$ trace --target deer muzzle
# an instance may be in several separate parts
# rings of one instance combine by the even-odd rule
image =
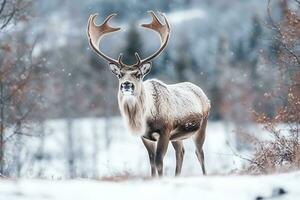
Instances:
[[[127,81],[123,83],[122,83],[120,87],[121,92],[125,95],[133,95],[134,89],[134,84],[128,81]]]

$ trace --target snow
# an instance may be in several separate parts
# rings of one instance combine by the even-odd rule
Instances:
[[[150,167],[147,152],[139,137],[130,133],[120,117],[108,118],[82,118],[73,120],[72,126],[73,150],[76,156],[75,161],[76,169],[78,176],[88,177],[101,176],[108,176],[127,173],[134,175],[148,176],[150,173]],[[35,178],[41,176],[45,178],[52,178],[56,179],[68,177],[68,164],[67,166],[69,148],[68,144],[67,127],[67,120],[63,119],[59,120],[49,120],[45,122],[45,137],[43,142],[40,137],[23,137],[22,155],[26,155],[21,172],[21,177],[28,178]],[[234,148],[231,136],[233,135],[232,131],[234,128],[221,122],[212,122],[208,122],[206,138],[204,145],[205,159],[207,172],[211,174],[216,173],[227,173],[241,166],[243,160],[233,155],[232,148]],[[187,176],[198,175],[202,174],[199,162],[196,157],[194,144],[191,139],[184,140],[185,154],[183,163],[182,174]],[[169,145],[167,154],[164,160],[165,176],[173,176],[175,171],[175,153],[172,145]],[[34,159],[36,155],[43,155],[44,159]],[[43,153],[40,149],[41,144],[43,144]],[[11,147],[7,148],[14,149],[14,142]],[[41,129],[37,128],[37,132]],[[107,146],[107,142],[111,143]]]
[[[298,199],[300,195],[299,185],[300,183],[300,172],[295,172],[291,173],[265,176],[213,176],[183,177],[173,178],[151,179],[144,180],[139,178],[135,179],[118,182],[101,181],[84,179],[70,180],[25,180],[0,180],[0,200],[8,200],[36,200],[48,199],[63,200],[70,199],[74,200],[113,199],[140,199],[147,200],[172,199],[174,200],[187,198],[202,199],[208,200],[213,199],[233,199],[242,200],[255,199],[260,196],[263,197],[277,197],[276,190],[283,189],[286,193],[281,196],[280,199]]]
[[[75,149],[80,153],[79,160],[75,160],[77,170],[84,170],[87,178],[83,179],[67,180],[68,176],[66,164],[66,154],[68,147],[66,143],[66,120],[50,120],[45,123],[44,155],[51,155],[48,159],[27,163],[23,168],[20,179],[0,179],[0,200],[54,199],[59,200],[71,199],[75,200],[112,199],[168,199],[199,198],[207,200],[212,199],[254,199],[259,196],[270,197],[280,188],[287,192],[279,199],[297,199],[300,194],[298,189],[300,182],[300,172],[262,176],[253,176],[223,175],[213,175],[217,174],[225,174],[234,169],[239,168],[242,163],[233,153],[228,144],[231,140],[232,127],[221,122],[209,122],[207,128],[207,136],[204,147],[205,151],[208,176],[203,176],[194,152],[195,148],[191,140],[184,140],[186,152],[183,164],[182,176],[174,178],[175,162],[174,150],[170,144],[165,160],[165,176],[160,179],[149,179],[150,169],[147,153],[140,139],[127,131],[120,117],[114,117],[107,120],[103,118],[93,119],[89,118],[77,119],[73,121],[74,139]],[[38,152],[39,138],[28,138],[24,143],[23,151],[30,155]],[[117,182],[107,181],[91,178],[95,167],[97,171],[97,177],[121,176],[126,178],[128,173],[129,179]],[[98,139],[98,152],[96,165],[92,159],[94,153],[93,144],[95,133]],[[106,149],[105,129],[106,125],[114,128],[108,131],[112,143]],[[41,170],[43,179],[36,179],[37,175]]]

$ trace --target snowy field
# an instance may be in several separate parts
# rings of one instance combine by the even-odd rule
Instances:
[[[21,147],[21,159],[23,164],[21,168],[21,177],[26,178],[35,178],[40,177],[48,179],[63,179],[69,176],[68,160],[71,152],[74,158],[74,165],[76,169],[76,177],[93,178],[126,174],[144,177],[150,175],[150,167],[147,152],[142,143],[140,137],[129,133],[123,122],[119,117],[107,119],[77,119],[72,121],[71,127],[68,128],[66,120],[53,120],[45,122],[44,129],[45,134],[44,137],[23,137]],[[204,145],[206,161],[206,166],[208,174],[217,174],[227,173],[234,169],[239,168],[244,161],[233,155],[235,147],[233,136],[233,132],[234,128],[221,122],[209,122],[207,129],[207,137]],[[188,139],[184,141],[185,151],[182,174],[186,176],[202,175],[201,169],[195,154],[195,148],[192,140]],[[165,165],[165,176],[173,176],[175,169],[175,153],[172,145],[169,145],[168,151],[164,161]],[[14,141],[10,141],[8,149],[13,152],[16,145]],[[69,143],[71,137],[72,144]],[[71,136],[67,134],[70,131]],[[69,149],[72,145],[72,150]]]
[[[266,199],[295,200],[299,199],[300,195],[299,184],[300,186],[300,172],[286,174],[265,176],[207,176],[171,178],[170,177],[159,179],[146,180],[138,179],[116,182],[89,180],[84,179],[68,181],[34,180],[21,180],[17,181],[11,180],[0,180],[0,200],[40,200],[44,199],[51,200],[65,200],[70,199],[74,200],[123,199],[157,200],[162,199],[182,200],[187,198],[208,200],[212,199],[217,200],[221,199],[242,200],[252,200],[259,199],[264,196]],[[281,195],[278,193],[284,193]]]
[[[204,147],[205,151],[208,176],[203,176],[194,152],[195,148],[191,140],[184,140],[186,152],[183,165],[182,176],[174,178],[175,162],[174,150],[170,144],[164,163],[165,175],[162,179],[149,179],[150,167],[146,151],[138,137],[129,133],[119,117],[107,119],[79,119],[73,120],[68,128],[66,120],[52,120],[44,123],[44,137],[24,137],[21,150],[24,164],[21,171],[21,178],[0,179],[0,200],[40,200],[44,199],[63,200],[124,199],[157,199],[170,199],[174,200],[188,198],[209,200],[210,199],[234,199],[239,200],[264,199],[300,199],[300,172],[262,176],[239,176],[229,172],[235,169],[239,169],[245,161],[234,155],[235,148],[234,127],[222,122],[208,122],[207,135]],[[86,177],[68,180],[68,154],[70,150],[68,140],[68,130],[73,142],[74,164],[76,168],[76,177]],[[12,139],[9,149],[13,150],[14,143]],[[239,154],[247,156],[247,149]],[[250,125],[250,129],[260,130],[258,128]],[[36,158],[42,155],[42,159],[34,159]]]
[[[79,119],[73,120],[68,128],[66,120],[52,120],[44,123],[44,137],[24,137],[22,145],[22,159],[24,159],[20,178],[0,179],[0,200],[38,200],[47,199],[64,200],[68,199],[77,200],[108,199],[173,199],[194,198],[207,200],[212,199],[259,199],[263,197],[270,199],[300,199],[300,172],[263,176],[239,176],[229,172],[235,169],[239,169],[245,161],[234,155],[235,148],[234,127],[222,122],[208,122],[207,135],[204,147],[205,151],[208,176],[203,176],[194,152],[195,148],[191,140],[184,140],[186,152],[183,165],[182,176],[174,178],[175,166],[175,157],[173,148],[170,144],[164,163],[165,177],[161,179],[149,179],[150,169],[147,153],[139,137],[129,133],[119,117],[107,119]],[[68,131],[69,129],[73,143],[74,163],[76,170],[76,177],[86,177],[68,180],[69,173],[67,161],[70,150]],[[13,150],[14,144],[11,140],[9,149]],[[247,149],[239,154],[247,156]],[[250,129],[258,130],[260,129],[249,125]],[[280,191],[285,194],[277,196]],[[42,159],[35,158],[42,155]]]

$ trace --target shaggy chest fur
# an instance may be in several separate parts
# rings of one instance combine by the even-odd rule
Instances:
[[[194,84],[188,82],[171,85],[167,85],[157,80],[149,80],[144,82],[143,83],[143,89],[140,95],[136,97],[134,96],[124,96],[119,93],[119,104],[122,115],[132,132],[138,134],[150,139],[154,139],[152,135],[154,133],[159,134],[163,132],[170,134],[170,138],[176,138],[179,133],[189,137],[188,133],[192,133],[198,130],[201,125],[203,117],[207,117],[210,107],[210,102],[202,90]]]

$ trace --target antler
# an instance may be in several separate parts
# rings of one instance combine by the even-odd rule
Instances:
[[[136,52],[135,55],[137,60],[137,64],[141,65],[151,60],[157,56],[163,51],[167,44],[169,39],[170,31],[170,27],[167,19],[165,15],[161,13],[159,13],[164,19],[164,23],[163,25],[153,11],[149,11],[152,17],[152,22],[148,24],[143,24],[140,26],[151,29],[155,31],[160,35],[160,39],[161,43],[160,48],[153,54],[146,58],[142,60],[141,60],[139,55]]]
[[[95,20],[98,15],[98,14],[91,15],[89,18],[88,22],[87,33],[90,45],[98,55],[99,55],[111,63],[113,63],[117,65],[123,65],[122,58],[122,54],[120,54],[118,60],[113,59],[101,52],[99,45],[101,40],[104,35],[113,32],[118,31],[122,28],[115,28],[108,25],[108,21],[114,16],[116,15],[115,13],[108,16],[101,25],[96,25]],[[170,29],[170,28],[169,24],[165,15],[161,13],[159,13],[164,19],[164,23],[163,25],[153,11],[149,11],[152,17],[152,22],[148,24],[143,24],[140,26],[151,29],[155,31],[160,35],[160,39],[161,43],[160,48],[153,54],[146,58],[141,60],[140,56],[136,52],[135,55],[137,60],[137,64],[140,65],[145,63],[151,60],[157,56],[163,51],[167,44],[169,39]]]
[[[100,41],[104,35],[113,32],[118,31],[122,28],[114,28],[108,25],[108,21],[114,16],[118,14],[115,14],[115,13],[108,16],[101,25],[96,25],[95,20],[98,15],[98,14],[91,15],[89,18],[88,22],[87,33],[90,45],[94,49],[96,53],[111,63],[118,64],[119,64],[119,61],[121,61],[122,55],[119,56],[118,60],[113,59],[101,52],[99,45]]]

